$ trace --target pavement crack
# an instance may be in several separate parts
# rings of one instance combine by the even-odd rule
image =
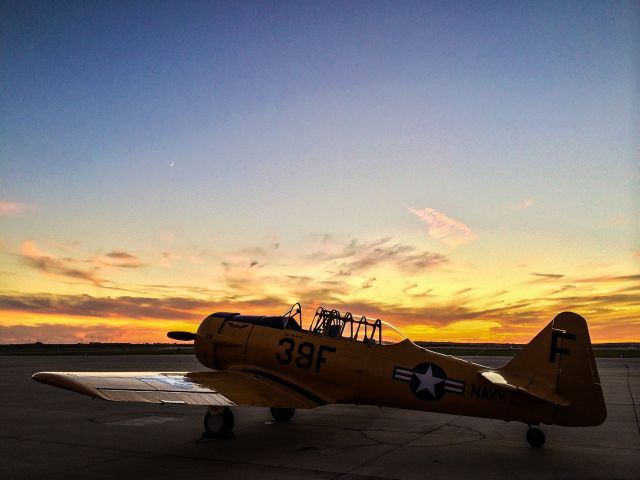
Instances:
[[[379,459],[388,455],[400,449],[405,447],[412,442],[416,441],[418,437],[419,438],[423,437],[439,430],[449,425],[460,417],[455,417],[447,422],[431,430],[429,430],[421,434],[416,438],[409,439],[401,443],[402,444],[393,445],[382,442],[375,442],[382,445],[388,445],[392,446],[392,448],[378,456],[375,460],[379,460]],[[336,479],[349,476],[357,469],[370,462],[372,459],[367,459],[366,461],[362,462],[336,477]],[[363,437],[369,438],[365,436],[363,432]]]
[[[500,432],[496,426],[495,421],[494,419],[490,419],[490,424],[495,432],[500,439],[504,438],[504,435]],[[486,436],[485,437],[486,439]]]
[[[359,434],[364,438],[378,445],[393,445],[391,444],[371,437],[369,434],[362,430],[358,430],[355,428],[345,428],[345,430],[351,431],[355,432]],[[368,432],[381,431],[379,430],[369,430]]]

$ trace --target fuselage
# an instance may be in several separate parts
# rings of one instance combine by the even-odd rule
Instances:
[[[385,344],[315,333],[300,329],[276,328],[249,323],[214,314],[203,320],[196,334],[195,347],[197,357],[202,364],[211,369],[254,371],[297,391],[318,404],[333,403],[361,404],[448,413],[452,414],[521,421],[530,424],[553,423],[553,405],[516,390],[501,388],[483,377],[481,373],[492,369],[457,358],[437,353],[420,347],[407,339],[395,344]]]

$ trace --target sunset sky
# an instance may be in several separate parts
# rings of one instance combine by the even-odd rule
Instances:
[[[561,310],[573,310],[588,319],[593,341],[640,341],[640,100],[640,3],[634,2],[49,2],[0,1],[0,343],[106,341],[165,342],[167,330],[194,330],[202,318],[215,310],[276,315],[300,300],[306,324],[319,304],[389,321],[415,340],[526,342]]]

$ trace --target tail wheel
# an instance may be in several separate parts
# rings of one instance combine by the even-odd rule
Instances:
[[[213,436],[226,436],[232,432],[234,425],[234,416],[229,407],[225,407],[222,409],[209,409],[206,413],[204,419],[204,427],[206,434]]]
[[[537,448],[542,447],[545,442],[546,438],[544,432],[537,428],[529,428],[526,434],[526,440],[532,447]]]
[[[295,413],[295,408],[270,408],[270,412],[275,421],[280,422],[284,422],[288,421],[292,418]]]

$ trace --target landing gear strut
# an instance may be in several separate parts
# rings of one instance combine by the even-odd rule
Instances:
[[[292,418],[295,413],[295,408],[270,408],[270,412],[275,421],[280,422],[284,422],[288,421]]]
[[[209,407],[204,418],[204,427],[205,431],[204,436],[213,437],[223,437],[227,436],[232,432],[234,425],[234,416],[229,407]]]
[[[526,434],[526,440],[532,447],[537,448],[542,447],[546,440],[545,435],[542,430],[534,427],[529,426],[529,429]]]

